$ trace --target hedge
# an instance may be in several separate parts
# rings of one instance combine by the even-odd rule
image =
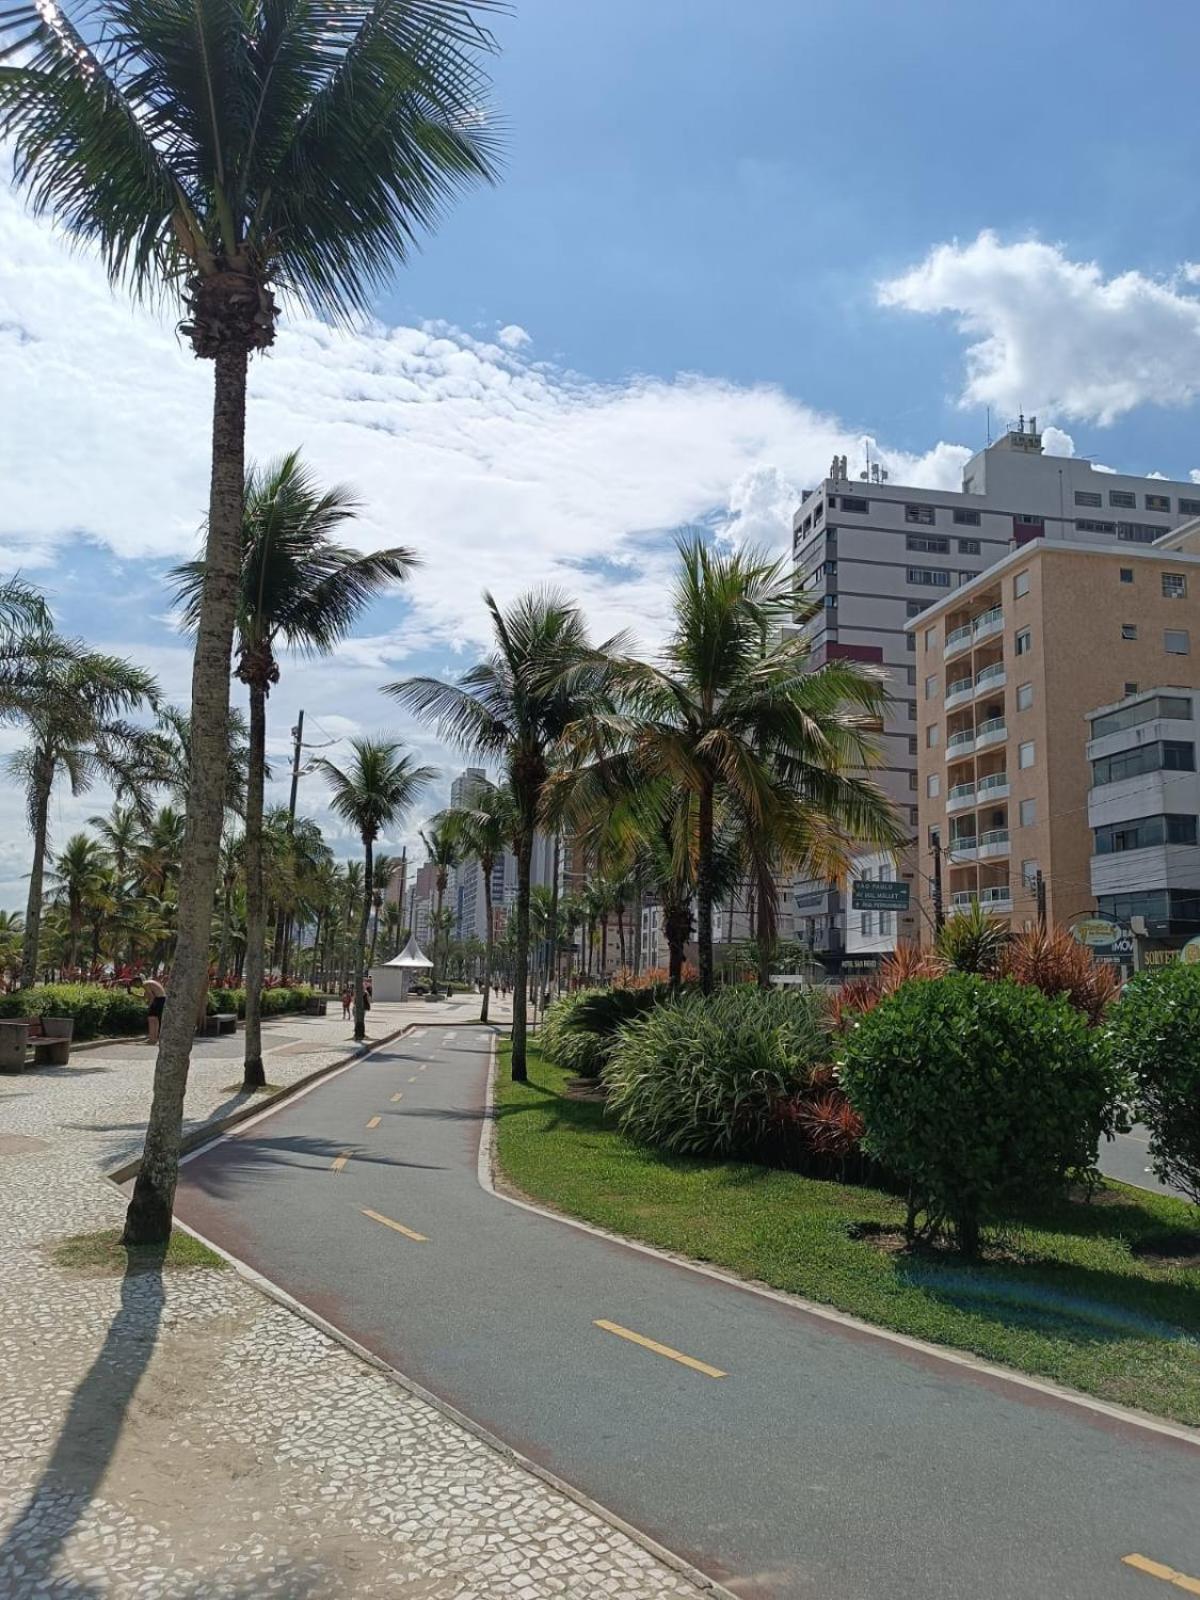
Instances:
[[[74,1019],[74,1040],[85,1041],[99,1037],[124,1036],[145,1032],[147,1003],[139,985],[132,990],[95,984],[47,984],[0,996],[0,1018],[56,1016]],[[309,987],[264,989],[262,1015],[269,1016],[302,1010],[315,991]],[[213,989],[208,993],[207,1014],[235,1011],[244,1017],[245,990]]]

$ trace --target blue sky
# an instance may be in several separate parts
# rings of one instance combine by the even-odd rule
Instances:
[[[1189,6],[1138,8],[1097,0],[1021,8],[915,0],[908,4],[701,0],[524,0],[496,22],[495,102],[507,138],[503,182],[465,198],[378,304],[378,323],[346,336],[293,316],[251,382],[250,446],[261,457],[299,444],[324,476],[352,481],[368,503],[356,542],[413,544],[426,564],[405,595],[380,604],[331,663],[287,667],[270,709],[277,758],[299,704],[333,737],[388,728],[451,771],[459,763],[376,692],[379,682],[413,671],[459,672],[486,637],[480,594],[554,581],[578,595],[600,633],[633,623],[650,646],[669,621],[670,534],[691,522],[786,549],[789,508],[837,450],[859,459],[864,433],[897,477],[953,488],[965,454],[1020,407],[1055,426],[1054,443],[1124,469],[1185,477],[1200,466],[1195,400],[1200,388],[1200,137],[1192,107],[1200,21]],[[164,572],[192,549],[205,502],[209,370],[192,360],[171,327],[111,295],[98,272],[0,190],[0,571],[19,567],[46,585],[64,627],[152,664],[172,696],[187,696],[187,649],[173,628]],[[0,904],[20,901],[26,848],[17,796],[0,792]],[[59,836],[105,802],[58,800]],[[301,801],[333,828],[310,780]]]

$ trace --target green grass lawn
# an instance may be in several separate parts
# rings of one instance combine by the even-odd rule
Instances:
[[[165,1250],[153,1247],[126,1247],[121,1242],[121,1230],[113,1228],[72,1236],[57,1243],[49,1251],[55,1265],[95,1275],[113,1275],[142,1272],[185,1270],[199,1268],[225,1271],[228,1263],[205,1245],[179,1228],[175,1229]]]
[[[742,1163],[671,1158],[633,1144],[618,1133],[599,1104],[566,1097],[568,1075],[530,1049],[528,1084],[513,1085],[508,1075],[505,1045],[499,1087],[498,1159],[507,1180],[526,1195],[605,1227],[855,1314],[865,1320],[1054,1379],[1106,1399],[1200,1425],[1200,1270],[1150,1264],[1132,1253],[1131,1246],[1158,1233],[1198,1227],[1196,1212],[1182,1202],[1111,1183],[1091,1203],[1065,1200],[1047,1211],[1013,1220],[1000,1239],[1009,1260],[970,1266],[958,1258],[888,1252],[852,1233],[860,1223],[891,1228],[903,1224],[904,1208],[894,1195]]]

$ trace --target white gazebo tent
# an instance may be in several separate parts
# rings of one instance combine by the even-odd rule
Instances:
[[[433,967],[433,963],[420,949],[414,934],[400,953],[387,963],[371,967],[374,1001],[404,1001],[408,999],[409,988],[414,976]]]

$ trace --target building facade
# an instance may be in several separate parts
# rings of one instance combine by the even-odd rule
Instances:
[[[908,625],[916,655],[920,857],[918,863],[919,907],[926,930],[933,926],[938,879],[945,912],[977,903],[1018,927],[1036,918],[1039,873],[1049,920],[1063,924],[1095,911],[1089,802],[1094,777],[1088,742],[1090,713],[1155,688],[1164,693],[1200,686],[1200,556],[1183,549],[1091,544],[1040,538],[1011,551],[986,572],[960,587]]]
[[[902,486],[876,470],[851,480],[843,457],[825,480],[806,495],[792,522],[796,576],[815,609],[802,628],[810,643],[814,665],[842,657],[876,665],[885,673],[892,702],[878,735],[882,763],[874,776],[915,835],[918,827],[921,669],[910,621],[930,605],[939,606],[1014,550],[1033,540],[1136,550],[1200,514],[1200,485],[1100,471],[1085,459],[1045,456],[1035,421],[1021,424],[966,462],[960,491],[934,491]],[[843,890],[810,880],[793,886],[797,936],[836,972],[845,953],[856,945],[878,951],[886,948],[876,930],[865,936]],[[911,912],[896,916],[893,939],[917,938],[919,913],[914,892]],[[916,888],[919,858],[912,852],[895,863],[898,874]]]

